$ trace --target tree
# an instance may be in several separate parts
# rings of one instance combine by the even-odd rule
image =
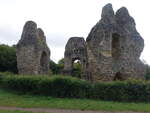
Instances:
[[[51,71],[52,71],[53,74],[62,74],[64,67],[64,58],[63,58],[59,60],[57,65],[54,61],[50,60],[49,66]]]
[[[11,72],[16,73],[18,72],[17,67],[17,62],[16,53],[16,49],[14,45],[13,47],[6,45],[2,44],[1,46],[0,44],[0,71],[3,72],[7,71]]]
[[[145,76],[146,80],[150,80],[150,65],[146,64],[145,65],[146,69],[146,73]]]
[[[64,58],[63,58],[59,60],[57,65],[58,69],[58,74],[62,74],[63,73],[64,65]]]
[[[52,72],[52,74],[58,74],[58,67],[56,63],[54,61],[50,60],[49,65],[49,67]]]

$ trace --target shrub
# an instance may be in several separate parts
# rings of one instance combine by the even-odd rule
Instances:
[[[7,76],[3,76],[1,80],[1,83],[2,87],[14,90],[25,93],[26,92],[35,92],[36,90],[37,84],[40,79],[36,77],[24,76],[15,76],[9,75]]]
[[[78,79],[76,78],[64,76],[55,76],[51,77],[45,76],[35,76],[11,75],[7,75],[3,76],[1,72],[0,74],[0,86],[7,89],[11,89],[17,91],[25,93],[30,93],[43,95],[47,95],[55,97],[59,97],[64,98],[64,97],[71,98],[82,98],[99,99],[103,100],[120,101],[143,102],[150,102],[150,81],[123,81],[105,82],[101,82],[93,83],[83,80]]]
[[[99,83],[95,83],[94,88],[94,92],[93,90],[94,94],[93,95],[95,99],[109,100],[118,101],[127,100],[127,96],[125,92],[127,86],[126,82],[117,81],[115,82],[109,82],[105,83],[103,82]]]
[[[90,87],[90,83],[86,81],[77,79],[76,78],[59,76],[50,77],[46,76],[45,77],[41,76],[34,76],[12,75],[3,76],[2,77],[0,84],[3,88],[11,89],[14,90],[25,93],[33,93],[47,95],[58,97],[67,97],[80,98],[84,98],[88,97],[88,91]]]

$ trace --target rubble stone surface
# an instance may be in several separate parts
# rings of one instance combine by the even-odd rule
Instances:
[[[83,41],[77,40],[73,40],[69,41],[71,46],[68,46],[68,42],[66,47],[66,51],[68,51],[68,47],[69,49],[71,58],[68,57],[68,59],[73,59],[72,56],[74,56],[74,48],[78,48],[78,46],[82,46],[87,51],[79,51],[80,53],[80,58],[82,54],[82,58],[87,59],[86,62],[87,65],[85,67],[87,68],[85,73],[87,74],[86,76],[90,78],[91,81],[110,81],[117,80],[138,79],[144,79],[145,70],[145,66],[144,65],[139,58],[144,47],[144,41],[143,39],[137,31],[134,19],[130,16],[128,10],[124,7],[120,8],[115,14],[114,12],[111,4],[108,4],[102,8],[101,20],[93,27],[84,43],[79,43]],[[72,60],[67,60],[66,58],[65,62],[68,66],[65,67],[65,71],[66,70],[70,68],[72,64]],[[72,46],[71,44],[77,44],[77,46]],[[65,52],[65,56],[69,53]]]
[[[31,74],[35,75],[40,74],[47,74],[49,69],[50,51],[46,43],[46,38],[44,34],[44,33],[41,28],[37,28],[37,26],[35,22],[31,21],[27,21],[24,26],[22,34],[20,39],[17,45],[17,53],[16,51],[17,59],[17,65],[19,73],[20,74]]]

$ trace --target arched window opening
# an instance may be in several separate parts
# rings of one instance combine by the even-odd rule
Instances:
[[[119,80],[122,81],[123,80],[122,76],[120,72],[117,72],[114,78],[115,81]]]
[[[74,77],[81,78],[81,61],[79,59],[75,59],[74,61],[73,59],[73,63],[72,67],[73,65],[72,72],[72,76]]]
[[[41,67],[40,72],[41,74],[46,72],[47,68],[47,56],[46,52],[42,52],[42,53],[40,61],[40,69]]]
[[[118,59],[120,56],[120,35],[116,33],[112,34],[112,56],[114,59]]]

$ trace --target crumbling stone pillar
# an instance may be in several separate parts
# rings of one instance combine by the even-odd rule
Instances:
[[[32,21],[29,21],[25,23],[21,37],[17,45],[17,49],[16,53],[17,57],[17,65],[19,73],[20,74],[35,74],[33,75],[42,74],[47,74],[49,69],[50,51],[46,43],[46,38],[44,34],[44,33],[41,28],[37,28],[37,27],[36,23]]]
[[[135,26],[135,22],[133,18],[129,15],[128,10],[124,7],[120,8],[115,14],[112,8],[112,4],[107,4],[107,5],[103,7],[101,18],[101,19],[92,29],[86,40],[87,44],[88,61],[89,67],[88,65],[88,70],[91,75],[93,80],[96,81],[102,80],[105,81],[110,81],[119,79],[120,80],[135,79],[144,79],[145,69],[144,65],[140,60],[139,58],[144,47],[144,41],[143,39],[137,31]]]
[[[73,62],[76,60],[80,60],[81,64],[81,78],[84,79],[89,79],[89,77],[87,75],[87,56],[86,43],[84,39],[85,38],[79,37],[73,37],[69,39],[67,43],[65,48],[64,61],[65,65],[64,63],[64,73],[67,74],[71,75],[73,67]]]

